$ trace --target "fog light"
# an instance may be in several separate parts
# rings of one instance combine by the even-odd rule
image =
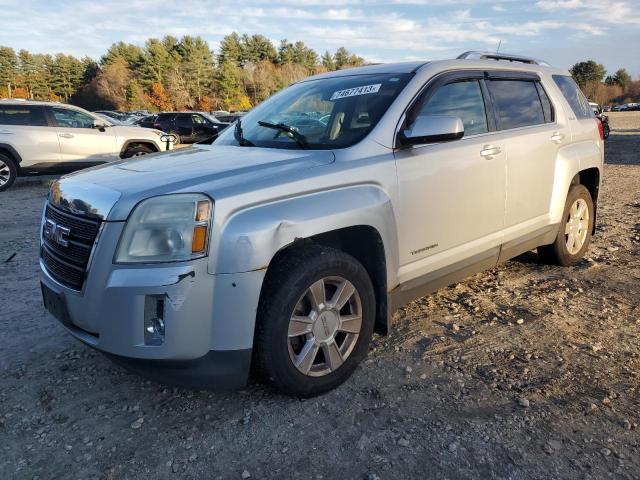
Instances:
[[[163,345],[165,335],[164,312],[164,296],[159,296],[149,295],[145,297],[144,320],[144,345],[155,346]]]

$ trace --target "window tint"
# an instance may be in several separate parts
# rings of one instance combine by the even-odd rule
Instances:
[[[547,123],[552,123],[555,119],[555,113],[552,105],[549,98],[541,84],[538,82],[536,82],[536,85],[540,99],[542,104],[544,116]]]
[[[58,126],[66,128],[93,128],[95,119],[87,114],[75,110],[57,107],[53,107],[52,110]]]
[[[182,114],[184,115],[178,115],[176,119],[176,123],[179,127],[188,128],[192,128],[193,124],[191,115],[186,114],[186,115]]]
[[[47,126],[47,122],[45,117],[43,108],[38,106],[27,106],[12,105],[8,106],[0,106],[0,125],[31,126]]]
[[[417,116],[418,117],[426,115],[445,115],[458,117],[462,120],[465,130],[465,136],[482,133],[486,133],[488,129],[485,106],[480,85],[477,80],[452,83],[442,86],[427,101],[421,108]]]
[[[503,130],[521,127],[536,125],[545,123],[545,117],[543,111],[542,104],[536,88],[535,82],[524,80],[490,80],[487,83],[495,104],[499,129]]]
[[[553,78],[555,82],[561,91],[577,118],[590,118],[594,116],[593,112],[590,107],[588,101],[582,93],[577,85],[571,77],[560,75],[554,75]]]

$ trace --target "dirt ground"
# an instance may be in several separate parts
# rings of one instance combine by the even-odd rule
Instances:
[[[445,479],[565,479],[640,478],[640,112],[611,114],[613,132],[606,144],[605,176],[599,206],[599,227],[587,259],[572,269],[544,266],[533,252],[409,305],[394,316],[394,333],[388,337],[375,337],[369,357],[349,382],[329,394],[307,401],[284,397],[261,385],[226,393],[187,391],[154,383],[122,370],[98,353],[74,340],[42,307],[38,279],[38,221],[47,189],[41,180],[24,180],[0,197],[0,466],[1,478],[79,479],[252,478],[346,479],[430,478]]]

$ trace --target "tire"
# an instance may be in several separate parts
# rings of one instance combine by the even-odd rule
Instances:
[[[610,128],[608,124],[609,123],[603,123],[603,138],[606,139],[609,137],[610,133]]]
[[[6,190],[12,186],[15,181],[17,177],[17,167],[13,159],[3,154],[0,154],[0,192]]]
[[[134,147],[128,148],[125,152],[122,158],[125,159],[138,156],[145,155],[156,152],[149,147],[144,145]]]
[[[589,192],[585,186],[580,184],[575,184],[570,187],[563,213],[563,219],[556,238],[552,244],[536,248],[538,253],[546,263],[567,266],[573,265],[583,258],[589,246],[594,223],[594,208],[593,201]],[[584,204],[588,218],[575,220],[575,214],[579,212],[573,209],[575,204],[579,210]],[[576,232],[574,238],[575,244],[570,248],[570,238],[571,234],[568,230]]]
[[[347,380],[366,356],[374,327],[376,307],[373,286],[365,269],[355,258],[339,250],[315,245],[309,245],[295,248],[270,266],[260,298],[254,345],[254,368],[260,377],[284,393],[301,397],[311,397],[329,391]],[[358,313],[361,320],[358,334],[346,333],[343,329],[357,331]],[[319,298],[323,289],[327,300],[314,303],[313,298]],[[321,279],[325,289],[317,288]],[[339,305],[346,298],[343,308],[332,306]],[[334,295],[339,289],[345,295]],[[297,321],[291,320],[295,313]]]

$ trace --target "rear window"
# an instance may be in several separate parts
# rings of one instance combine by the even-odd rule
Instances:
[[[556,84],[569,104],[573,112],[577,118],[592,118],[594,114],[585,96],[583,95],[578,86],[570,76],[554,75],[553,78]]]
[[[537,89],[536,82],[528,80],[489,80],[487,84],[495,104],[498,123],[498,129],[503,130],[542,124],[546,123],[544,109]]]
[[[42,107],[36,106],[20,106],[12,105],[10,106],[0,106],[0,125],[29,126],[47,126],[47,121]]]

